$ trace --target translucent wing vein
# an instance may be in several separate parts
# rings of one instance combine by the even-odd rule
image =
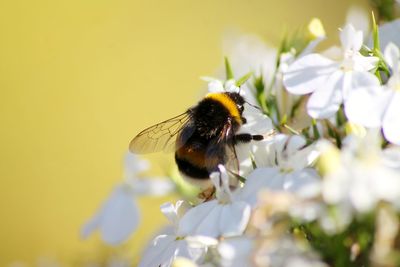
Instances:
[[[175,117],[152,126],[146,129],[141,132],[131,141],[129,146],[129,150],[134,153],[142,154],[161,151],[167,151],[165,152],[173,151],[175,148],[176,137],[180,132],[184,126],[186,126],[190,119],[190,115],[188,111],[182,114]]]

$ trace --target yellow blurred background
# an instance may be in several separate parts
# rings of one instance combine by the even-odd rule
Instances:
[[[96,210],[122,176],[122,159],[130,140],[140,129],[180,113],[196,102],[205,83],[198,78],[204,75],[212,76],[221,65],[223,57],[221,46],[224,33],[230,30],[257,34],[276,46],[285,29],[293,30],[306,23],[314,16],[322,19],[331,42],[337,40],[337,28],[343,25],[347,10],[351,4],[367,8],[367,0],[342,0],[272,1],[262,0],[144,1],[72,0],[68,1],[40,0],[32,1],[14,0],[0,2],[0,149],[0,266],[17,266],[19,261],[34,267],[43,257],[77,266],[89,258],[103,258],[117,250],[103,245],[97,235],[83,242],[79,236],[80,227]],[[159,210],[159,205],[169,198],[145,198],[139,200],[142,213],[142,223],[135,235],[121,248],[132,257],[132,262],[137,262],[140,252],[154,232],[166,222]],[[166,154],[150,156],[156,168],[152,173],[159,174],[173,156]]]

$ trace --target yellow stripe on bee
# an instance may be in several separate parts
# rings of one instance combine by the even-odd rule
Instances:
[[[214,100],[220,103],[227,109],[229,113],[237,122],[237,123],[242,124],[242,122],[240,114],[236,104],[229,96],[223,93],[208,93],[205,98]]]

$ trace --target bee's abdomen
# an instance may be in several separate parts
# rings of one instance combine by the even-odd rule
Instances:
[[[175,160],[177,164],[179,169],[184,175],[197,179],[205,179],[209,178],[209,174],[217,169],[218,164],[222,163],[223,159],[217,155],[209,155],[206,152],[206,146],[200,142],[197,142],[192,140],[192,141],[181,147],[176,151],[175,156]]]
[[[186,159],[179,156],[178,152],[176,153],[175,154],[175,160],[177,164],[179,171],[183,173],[183,174],[192,178],[199,179],[208,179],[210,174],[206,167],[205,166],[201,167],[197,166]]]

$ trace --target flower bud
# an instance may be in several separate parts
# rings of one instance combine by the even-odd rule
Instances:
[[[309,23],[307,26],[308,39],[313,40],[322,37],[323,37],[326,35],[322,22],[317,18],[313,18]]]

